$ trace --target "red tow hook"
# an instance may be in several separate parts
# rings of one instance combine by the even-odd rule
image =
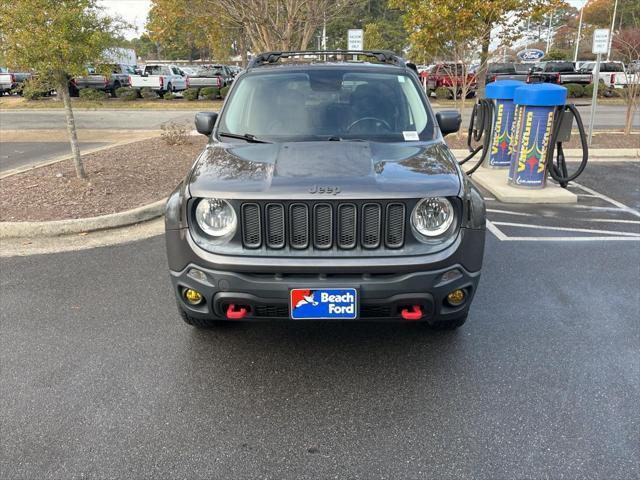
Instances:
[[[403,319],[408,320],[417,320],[421,319],[423,315],[422,310],[420,305],[413,305],[411,310],[405,308],[401,310],[401,315]]]
[[[227,309],[226,314],[228,319],[241,319],[245,317],[247,315],[248,311],[245,307],[240,307],[242,306],[237,307],[237,310],[235,304],[230,304]]]

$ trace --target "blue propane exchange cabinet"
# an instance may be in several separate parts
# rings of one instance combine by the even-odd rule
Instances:
[[[549,142],[554,124],[554,118],[557,108],[566,104],[567,88],[558,85],[542,83],[522,86],[516,89],[514,95],[514,100],[517,110],[517,116],[514,123],[514,137],[512,141],[512,152],[508,178],[509,183],[514,186],[528,188],[542,188],[546,185],[547,169],[547,162],[551,160],[548,156],[550,151]]]
[[[515,90],[518,88],[527,85],[523,82],[514,80],[498,80],[487,85],[485,92],[486,98],[494,100],[495,103],[490,155],[489,154],[486,166],[493,168],[510,168],[512,148],[511,143],[514,134],[513,125],[516,114],[516,106],[513,101]]]

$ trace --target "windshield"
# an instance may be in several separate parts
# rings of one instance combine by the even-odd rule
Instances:
[[[270,142],[291,141],[359,139],[386,142],[429,140],[434,138],[434,123],[431,113],[421,95],[417,83],[408,74],[393,72],[355,72],[351,69],[309,69],[292,72],[262,72],[242,77],[234,88],[221,117],[218,134],[250,135]]]

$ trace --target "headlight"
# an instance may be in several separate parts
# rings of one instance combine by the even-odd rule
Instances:
[[[447,232],[454,220],[454,210],[449,200],[443,197],[432,197],[421,200],[415,207],[411,216],[411,221],[414,228],[419,234],[429,238],[439,236]]]
[[[198,225],[203,232],[217,239],[230,236],[236,231],[237,225],[237,218],[234,210],[228,202],[222,199],[212,198],[203,198],[197,205],[195,212],[195,218]]]

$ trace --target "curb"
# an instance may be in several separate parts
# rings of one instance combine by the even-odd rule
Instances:
[[[40,222],[0,222],[0,239],[13,238],[54,237],[70,234],[74,234],[109,229],[126,226],[150,220],[162,216],[164,212],[167,198],[150,204],[125,211],[96,217]]]

